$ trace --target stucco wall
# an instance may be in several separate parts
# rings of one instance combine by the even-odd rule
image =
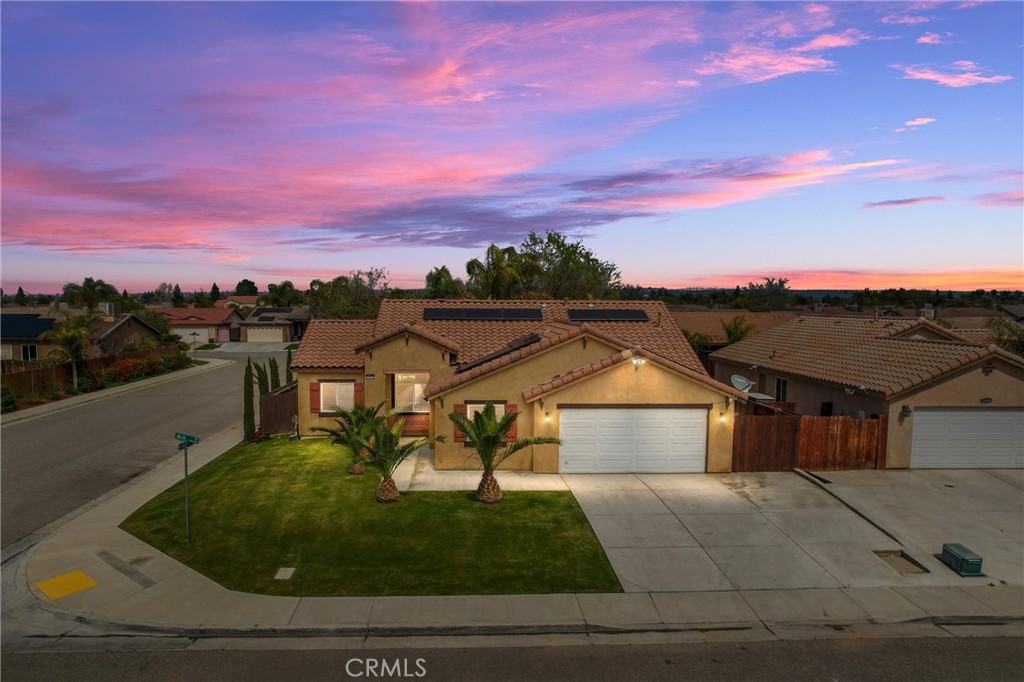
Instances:
[[[711,472],[728,472],[732,470],[732,450],[735,403],[725,408],[725,396],[711,388],[680,376],[649,362],[637,367],[628,361],[603,373],[547,396],[542,409],[537,401],[536,419],[544,426],[543,434],[557,437],[559,433],[560,406],[566,404],[662,404],[711,405],[708,415],[707,450],[706,471]],[[535,470],[557,471],[558,446],[540,446],[535,456]],[[550,412],[551,419],[549,423],[545,421],[544,412]],[[725,420],[720,419],[724,411]]]
[[[788,385],[786,402],[796,403],[796,412],[804,415],[819,416],[823,402],[833,402],[833,416],[844,415],[859,418],[862,411],[864,418],[869,418],[874,414],[884,414],[887,409],[887,403],[883,398],[870,395],[857,391],[851,396],[846,393],[843,386],[815,382],[797,377],[778,373],[766,369],[750,370],[748,366],[741,366],[716,360],[714,376],[720,381],[729,385],[731,376],[735,374],[743,375],[755,384],[753,391],[775,396],[776,378],[784,378],[788,380]],[[761,374],[765,377],[765,386],[757,386]]]
[[[982,361],[939,382],[925,387],[918,391],[892,400],[888,410],[889,419],[886,460],[887,468],[908,468],[910,464],[914,420],[913,409],[920,407],[973,407],[981,409],[989,408],[1024,407],[1024,370],[999,359],[991,360],[994,370],[986,376],[982,367],[989,361]],[[911,407],[912,415],[904,419],[899,416],[904,405]],[[992,399],[990,403],[984,404],[980,401],[984,398]]]
[[[449,353],[436,345],[411,334],[407,336],[399,336],[364,352],[365,378],[365,401],[369,406],[385,401],[385,409],[390,409],[392,400],[389,374],[428,371],[432,377],[450,370]]]
[[[298,400],[299,432],[301,436],[324,436],[324,434],[312,431],[312,427],[317,426],[332,428],[336,427],[336,420],[329,416],[323,417],[311,412],[310,399],[310,383],[322,381],[342,381],[349,380],[359,382],[363,381],[363,374],[357,371],[339,372],[322,371],[318,372],[304,372],[296,372]]]
[[[431,401],[434,433],[444,435],[446,440],[435,445],[435,467],[439,469],[478,469],[480,464],[472,449],[454,441],[454,426],[448,416],[457,404],[481,400],[505,401],[518,406],[520,415],[517,421],[517,436],[550,435],[545,431],[536,431],[537,419],[522,397],[523,390],[597,359],[607,356],[619,350],[602,342],[592,339],[574,339],[522,362],[468,384]],[[539,467],[534,464],[534,448],[530,447],[517,453],[503,464],[501,468],[543,471],[557,471],[557,456],[548,465],[543,458]]]
[[[435,433],[445,434],[446,442],[435,447],[435,466],[439,469],[473,469],[479,467],[479,461],[464,444],[453,442],[454,428],[447,415],[459,404],[477,400],[503,400],[516,404],[520,413],[517,436],[559,436],[559,404],[577,403],[602,404],[715,404],[709,413],[708,446],[708,471],[717,472],[731,471],[733,423],[733,409],[726,410],[726,422],[721,422],[719,415],[724,408],[724,396],[710,388],[677,375],[648,362],[638,369],[631,363],[625,363],[549,396],[543,400],[526,404],[521,396],[523,390],[582,365],[609,355],[618,350],[590,338],[585,349],[581,340],[570,342],[539,356],[446,394],[443,398],[432,401]],[[557,444],[525,449],[508,460],[502,468],[527,469],[544,473],[556,473],[559,469]],[[546,418],[545,413],[550,413],[550,422]]]

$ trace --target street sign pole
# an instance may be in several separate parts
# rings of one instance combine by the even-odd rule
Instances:
[[[188,460],[188,450],[189,444],[186,441],[184,449],[184,484],[185,506],[185,520],[186,542],[187,546],[191,546],[189,514],[189,483]]]

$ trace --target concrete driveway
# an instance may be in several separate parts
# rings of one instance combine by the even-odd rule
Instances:
[[[960,543],[981,556],[983,572],[990,578],[1017,585],[1024,583],[1024,470],[934,470],[825,472],[818,474],[829,482],[824,487],[900,540],[910,554],[933,573],[954,575],[932,556],[941,553],[942,543]],[[953,583],[974,580],[955,577]]]
[[[871,472],[828,472],[834,483],[817,485],[794,473],[755,473],[716,475],[563,475],[591,523],[626,591],[670,592],[868,587],[959,586],[991,582],[993,577],[1018,586],[1022,583],[1022,487],[1024,479],[1015,472],[1000,474],[981,472]],[[934,558],[944,542],[960,542],[982,554],[987,578],[962,578]],[[911,563],[881,556],[903,552],[928,570],[920,571]],[[825,489],[832,487],[856,512]]]

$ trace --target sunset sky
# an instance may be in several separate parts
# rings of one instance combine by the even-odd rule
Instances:
[[[298,286],[373,266],[386,268],[395,287],[421,287],[427,269],[446,264],[457,274],[490,243],[517,244],[528,231],[557,230],[580,239],[600,258],[616,262],[628,283],[666,287],[742,285],[763,276],[788,276],[793,288],[1024,288],[1024,89],[1022,85],[1024,3],[968,2],[833,3],[486,3],[18,3],[2,3],[2,284],[5,291],[58,291],[63,283],[93,276],[134,292],[177,281],[187,291],[252,279],[262,288],[288,278]]]

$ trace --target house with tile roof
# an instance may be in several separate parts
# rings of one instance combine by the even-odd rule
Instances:
[[[188,344],[222,343],[240,339],[240,324],[246,318],[235,308],[212,307],[202,308],[158,308],[154,310],[167,319],[173,334],[177,334]],[[193,332],[198,333],[196,337],[192,336]]]
[[[512,437],[557,436],[562,444],[537,446],[518,452],[503,467],[542,472],[648,472],[731,471],[733,412],[745,394],[710,377],[661,302],[417,300],[386,299],[375,320],[312,320],[291,365],[297,377],[300,435],[315,435],[314,426],[332,426],[335,407],[379,403],[400,412],[406,435],[445,436],[434,448],[437,469],[476,469],[480,463],[448,416],[453,411],[471,416],[490,401],[499,411],[519,413]]]
[[[47,355],[53,348],[53,344],[39,338],[43,333],[52,330],[55,319],[43,316],[39,313],[5,313],[0,318],[0,359],[8,361],[33,362]]]
[[[857,418],[888,417],[886,462],[888,468],[971,468],[1024,467],[1024,359],[924,319],[804,316],[712,353],[713,375],[724,383],[740,375],[753,385],[750,390],[774,396],[777,401],[794,404],[797,412],[807,415],[849,415]]]
[[[239,340],[243,342],[278,342],[285,343],[302,339],[311,317],[307,307],[257,307],[240,323],[241,333]]]

